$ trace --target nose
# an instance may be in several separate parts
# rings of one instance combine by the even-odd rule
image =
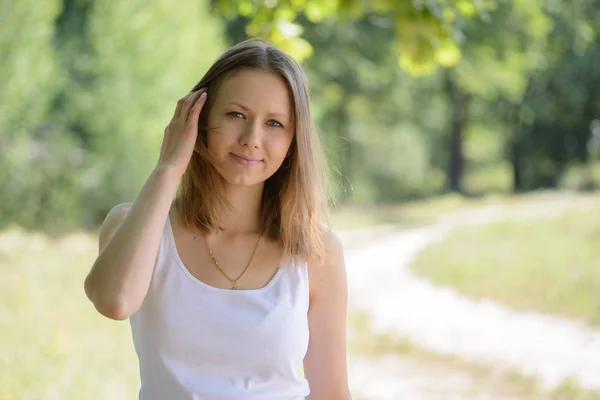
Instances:
[[[241,136],[240,137],[239,141],[242,146],[250,148],[258,148],[260,139],[260,128],[261,130],[260,124],[254,121],[248,121]]]

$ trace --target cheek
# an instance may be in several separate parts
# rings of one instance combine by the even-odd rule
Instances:
[[[295,135],[292,131],[292,133],[288,133],[288,134],[285,139],[285,146],[284,144],[285,152],[285,156],[287,156],[290,149],[294,140]]]
[[[233,139],[236,131],[235,126],[232,126],[231,122],[220,120],[215,120],[210,122],[213,124],[210,124],[207,136],[207,140],[209,149],[216,149],[222,146],[230,144]]]
[[[271,150],[273,157],[279,161],[283,161],[283,160],[288,154],[291,144],[292,140],[291,136],[289,137],[285,137],[279,138],[275,141],[272,144]]]
[[[222,152],[221,148],[225,147],[225,137],[222,133],[220,129],[209,129],[207,136],[207,146],[210,153],[214,156],[218,156],[218,154]]]
[[[215,118],[210,121],[209,127],[209,131],[211,131],[215,137],[223,137],[229,140],[238,136],[243,130],[243,121],[230,118],[224,117],[222,118]]]

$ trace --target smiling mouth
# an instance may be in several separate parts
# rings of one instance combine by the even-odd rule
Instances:
[[[253,158],[248,158],[234,154],[235,153],[230,153],[230,154],[234,160],[243,165],[256,165],[263,161],[262,160],[252,159]]]

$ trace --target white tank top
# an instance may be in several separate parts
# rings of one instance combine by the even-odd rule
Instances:
[[[300,369],[307,350],[309,335],[307,315],[309,304],[309,291],[306,265],[295,265],[291,262],[283,263],[266,287],[254,290],[230,290],[213,287],[194,277],[183,264],[176,250],[170,219],[167,218],[149,290],[141,307],[130,319],[134,345],[139,361],[141,384],[139,400],[298,400],[309,394],[308,382],[300,376]]]

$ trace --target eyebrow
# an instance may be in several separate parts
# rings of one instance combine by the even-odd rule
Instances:
[[[224,106],[233,105],[237,106],[241,108],[246,111],[250,111],[248,107],[247,107],[242,104],[235,102],[232,102],[224,104]],[[273,117],[277,116],[282,117],[288,120],[290,119],[288,115],[284,113],[276,112],[272,113],[269,113],[268,116],[273,116]]]

